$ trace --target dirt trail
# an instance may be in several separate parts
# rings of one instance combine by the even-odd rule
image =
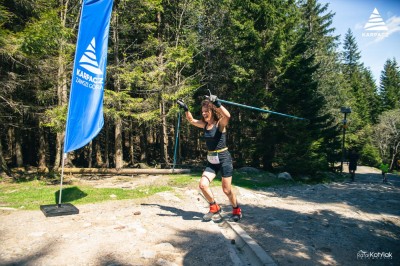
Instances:
[[[242,228],[260,244],[279,265],[398,265],[400,258],[400,177],[390,176],[387,184],[382,183],[380,171],[366,167],[359,167],[355,182],[348,182],[276,188],[255,192],[251,192],[240,189],[241,194],[240,198],[246,205],[246,218],[241,223]],[[377,252],[385,253],[380,256]],[[370,257],[375,255],[376,259]]]
[[[217,224],[201,222],[201,218],[207,207],[195,188],[176,188],[171,192],[164,192],[145,199],[137,200],[112,201],[104,203],[78,206],[80,213],[76,215],[46,218],[41,211],[26,211],[0,210],[0,265],[216,265],[242,265],[235,255],[235,245],[223,236]],[[240,225],[274,260],[279,265],[396,265],[400,259],[400,177],[390,176],[387,184],[382,183],[379,172],[372,168],[360,167],[357,173],[355,182],[347,182],[274,188],[254,191],[241,188],[236,188],[245,216]],[[159,182],[163,179],[156,176],[144,177],[130,179],[120,178],[86,181],[98,186],[130,188],[150,182]],[[226,198],[220,189],[214,189],[218,202],[227,203]],[[369,255],[376,256],[378,251],[387,257],[372,259]],[[222,205],[225,211],[230,211],[230,206]]]

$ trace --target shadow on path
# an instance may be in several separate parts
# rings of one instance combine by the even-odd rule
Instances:
[[[185,220],[202,220],[203,213],[191,211],[187,211],[177,208],[174,207],[157,204],[145,204],[143,203],[140,205],[145,206],[155,206],[160,208],[161,210],[166,211],[172,213],[170,214],[161,213],[157,215],[161,216],[180,216]]]

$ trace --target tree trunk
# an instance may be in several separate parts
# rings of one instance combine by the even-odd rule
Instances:
[[[119,116],[115,120],[115,168],[119,169],[123,167],[123,154],[122,131],[122,120]],[[116,68],[118,68],[120,63],[119,56],[119,34],[118,36],[119,29],[119,25],[118,16],[116,15],[112,17],[113,30],[114,29],[112,34],[113,38],[113,44],[114,44],[113,48],[114,52],[115,64]],[[115,73],[114,82],[115,92],[119,93],[121,90],[121,84],[120,79],[118,73]],[[118,111],[121,110],[121,104],[116,102],[116,107]]]
[[[161,138],[161,145],[162,149],[161,151],[162,157],[162,161],[167,165],[169,164],[168,149],[168,140],[167,127],[166,114],[165,107],[165,103],[164,99],[161,98],[160,104],[161,116],[161,126],[162,128],[161,133],[162,131]]]
[[[47,170],[46,161],[46,149],[47,151],[46,145],[47,147],[46,142],[45,131],[43,128],[39,127],[39,141],[38,160],[38,169],[41,171],[45,171]]]
[[[67,77],[66,64],[64,56],[65,54],[65,50],[66,42],[64,38],[59,38],[60,45],[58,59],[57,85],[58,106],[65,106],[68,102],[68,96]],[[64,132],[60,133],[57,133],[56,142],[56,155],[54,165],[54,169],[58,169],[61,165],[61,158],[63,152],[63,148]],[[66,2],[60,1],[60,4],[62,7],[60,14],[60,21],[62,26],[65,27],[66,25],[68,8],[69,4],[69,0],[64,1]],[[68,156],[65,161],[66,165],[68,162]]]
[[[146,161],[148,156],[147,155],[147,148],[146,146],[148,142],[147,141],[147,130],[145,126],[142,126],[142,134],[140,136],[140,152],[141,150],[140,158],[140,162],[142,162]]]
[[[400,142],[398,142],[392,147],[393,151],[391,152],[393,152],[390,165],[390,170],[392,171],[396,165],[396,158],[399,153],[400,143]]]
[[[130,165],[134,165],[135,162],[134,157],[134,152],[135,138],[133,133],[135,132],[133,124],[133,121],[131,121],[130,124],[130,130],[131,131],[127,132],[129,140],[129,161]]]
[[[110,167],[109,152],[109,128],[110,127],[106,126],[106,134],[105,149],[105,153],[104,151],[105,157],[105,167]]]
[[[3,155],[3,149],[1,141],[1,138],[0,141],[0,174],[3,171],[4,172],[8,175],[10,175],[10,171],[9,170],[5,159]]]
[[[159,95],[159,102],[161,121],[161,134],[160,138],[161,148],[160,153],[161,151],[161,159],[163,163],[168,164],[169,164],[168,153],[168,144],[167,125],[166,120],[165,101],[162,96],[161,92]],[[163,42],[162,37],[162,19],[161,12],[157,12],[158,34],[158,41],[160,44]],[[158,52],[158,66],[160,69],[164,69],[164,58],[163,49],[161,46]],[[161,87],[163,83],[161,76],[159,82],[158,83]]]
[[[61,157],[63,152],[62,150],[62,146],[63,138],[64,134],[62,133],[57,133],[56,136],[56,149],[54,165],[54,170],[58,170],[61,165]]]
[[[7,154],[9,158],[14,158],[14,147],[13,143],[14,137],[14,129],[13,127],[9,127],[7,133]],[[12,163],[14,163],[13,160]]]
[[[122,143],[122,120],[119,118],[117,118],[115,122],[115,168],[118,169],[123,168],[123,162]]]
[[[23,158],[22,146],[21,142],[21,138],[19,130],[18,129],[15,135],[14,134],[15,142],[15,155],[16,165],[17,167],[21,167],[24,165]]]
[[[101,151],[100,140],[96,140],[98,141],[95,141],[95,149],[96,165],[99,167],[104,167],[104,164]]]
[[[88,162],[88,167],[91,168],[92,166],[92,162],[93,146],[93,141],[89,141],[91,142],[89,143],[87,149],[88,147],[87,152],[87,157],[86,155]]]

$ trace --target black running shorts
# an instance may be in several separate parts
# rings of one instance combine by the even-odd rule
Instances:
[[[217,175],[220,170],[222,178],[227,177],[231,177],[233,174],[233,167],[231,155],[228,150],[218,153],[218,155],[220,163],[218,164],[211,164],[211,163],[207,161],[207,165],[205,170],[203,171],[213,173]]]

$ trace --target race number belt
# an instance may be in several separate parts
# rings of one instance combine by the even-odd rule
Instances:
[[[208,151],[208,153],[220,153],[229,149],[226,147],[221,149],[213,151]]]
[[[226,146],[225,148],[213,151],[208,151],[207,156],[207,160],[212,164],[219,164],[220,162],[218,155],[218,153],[220,153],[229,149]]]

